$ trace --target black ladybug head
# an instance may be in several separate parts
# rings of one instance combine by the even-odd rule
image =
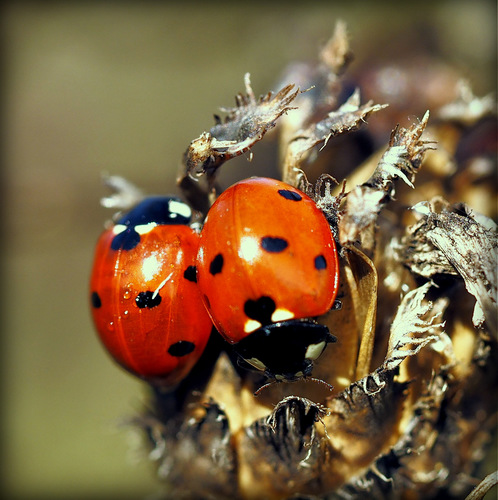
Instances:
[[[129,212],[122,216],[116,223],[113,230],[115,235],[110,247],[114,250],[132,250],[140,241],[140,235],[146,233],[153,227],[157,225],[188,225],[191,221],[192,211],[188,205],[180,199],[176,197],[166,196],[147,197],[142,201]]]
[[[266,325],[253,332],[234,346],[238,354],[248,363],[259,370],[264,371],[268,377],[276,380],[289,382],[310,376],[313,368],[313,363],[322,353],[328,344],[338,340],[329,331],[327,327],[310,320],[289,320]]]

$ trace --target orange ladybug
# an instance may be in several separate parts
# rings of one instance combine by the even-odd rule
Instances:
[[[335,338],[325,326],[317,323],[314,318],[325,313],[333,306],[338,290],[339,278],[338,252],[326,218],[310,197],[292,186],[274,179],[253,177],[236,183],[221,194],[209,210],[201,232],[197,263],[198,286],[214,325],[242,358],[255,368],[276,380],[293,381],[310,375],[314,361]]]

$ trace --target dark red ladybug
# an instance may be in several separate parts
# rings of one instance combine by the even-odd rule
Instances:
[[[132,373],[155,384],[171,386],[182,380],[201,356],[210,335],[212,323],[205,309],[196,284],[195,262],[200,236],[190,227],[191,211],[188,205],[174,197],[150,197],[141,202],[102,234],[97,244],[90,285],[92,315],[99,337],[111,355],[119,364]]]

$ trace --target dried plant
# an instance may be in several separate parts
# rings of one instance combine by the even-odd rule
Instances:
[[[254,396],[264,377],[239,367],[230,349],[215,335],[195,370],[173,391],[152,390],[147,410],[133,420],[144,433],[159,476],[167,484],[165,498],[242,499],[466,498],[479,499],[498,481],[495,472],[478,487],[480,466],[496,429],[498,376],[497,363],[497,275],[496,186],[492,181],[496,172],[496,115],[492,97],[476,98],[466,83],[460,83],[458,97],[428,112],[406,129],[393,122],[389,143],[354,166],[342,161],[344,151],[360,147],[357,130],[375,137],[375,128],[363,128],[371,115],[381,113],[389,103],[375,104],[370,101],[362,104],[360,87],[341,103],[351,52],[344,23],[338,23],[334,35],[321,51],[318,64],[299,65],[299,76],[276,92],[256,99],[246,74],[245,93],[237,96],[236,105],[187,148],[178,182],[186,197],[203,215],[218,195],[217,173],[231,158],[244,154],[272,128],[278,137],[281,178],[310,195],[325,214],[340,249],[341,283],[339,293],[341,307],[319,318],[339,339],[321,355],[312,374],[335,388],[309,381],[273,384]],[[251,176],[249,163],[241,177]],[[478,198],[478,210],[471,205]]]

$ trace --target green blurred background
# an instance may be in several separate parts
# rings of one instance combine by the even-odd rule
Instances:
[[[212,125],[212,115],[221,106],[232,106],[235,93],[243,90],[243,73],[250,71],[256,95],[271,90],[289,61],[315,58],[319,47],[328,39],[338,18],[347,21],[358,65],[362,59],[362,49],[380,41],[390,46],[416,23],[428,22],[435,30],[443,59],[459,67],[479,95],[494,90],[496,18],[495,2],[435,2],[397,7],[395,2],[322,3],[187,3],[182,6],[172,2],[6,2],[2,8],[4,127],[4,168],[2,178],[3,237],[2,242],[2,452],[3,486],[8,499],[144,498],[158,490],[152,471],[145,463],[138,464],[133,435],[119,427],[120,420],[142,407],[143,386],[110,362],[94,335],[87,306],[87,284],[94,243],[109,213],[99,206],[99,199],[107,193],[100,181],[101,172],[122,175],[150,192],[172,192],[180,159],[189,142]],[[264,156],[256,154],[252,165],[264,167]]]

